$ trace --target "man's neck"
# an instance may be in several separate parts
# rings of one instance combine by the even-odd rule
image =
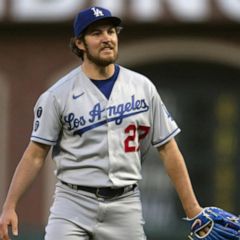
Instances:
[[[101,67],[94,64],[89,64],[83,63],[81,67],[82,67],[83,72],[85,73],[88,78],[98,80],[104,80],[109,78],[114,74],[114,70],[115,70],[114,64],[111,64],[105,67]]]

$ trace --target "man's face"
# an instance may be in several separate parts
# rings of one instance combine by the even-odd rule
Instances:
[[[110,21],[99,21],[89,26],[85,34],[83,42],[82,42],[80,47],[84,52],[84,61],[89,61],[99,66],[104,67],[115,62],[118,56],[118,38],[117,34],[116,29],[113,25],[108,22]]]

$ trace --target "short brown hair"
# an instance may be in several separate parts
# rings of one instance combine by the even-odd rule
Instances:
[[[83,41],[83,36],[79,36],[81,37],[72,37],[70,40],[70,45],[69,43],[70,48],[74,54],[76,54],[83,62],[83,56],[84,52],[80,49],[78,48],[76,44],[76,40],[80,40]]]

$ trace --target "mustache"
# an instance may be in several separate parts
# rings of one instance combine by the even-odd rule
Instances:
[[[106,48],[113,49],[114,47],[114,45],[109,43],[104,43],[104,44],[101,48],[100,50],[104,50]]]

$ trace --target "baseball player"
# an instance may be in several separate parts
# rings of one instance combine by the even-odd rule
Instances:
[[[166,170],[175,187],[187,216],[191,218],[199,214],[202,210],[194,194],[183,158],[174,139],[180,131],[176,123],[167,110],[152,82],[146,77],[116,64],[118,53],[118,35],[120,31],[121,21],[118,17],[112,16],[109,10],[99,7],[91,7],[80,12],[76,17],[74,23],[74,36],[71,40],[71,48],[82,60],[82,65],[74,69],[41,95],[36,104],[34,111],[35,118],[30,142],[16,170],[5,202],[0,220],[0,237],[5,240],[9,240],[8,226],[12,226],[13,235],[18,235],[18,220],[16,210],[17,204],[20,198],[39,173],[52,146],[52,157],[56,164],[56,176],[58,180],[48,222],[46,229],[45,240],[90,240],[142,240],[146,239],[143,227],[144,223],[140,198],[138,183],[141,178],[141,165],[142,159],[147,153],[151,145],[157,148]]]

